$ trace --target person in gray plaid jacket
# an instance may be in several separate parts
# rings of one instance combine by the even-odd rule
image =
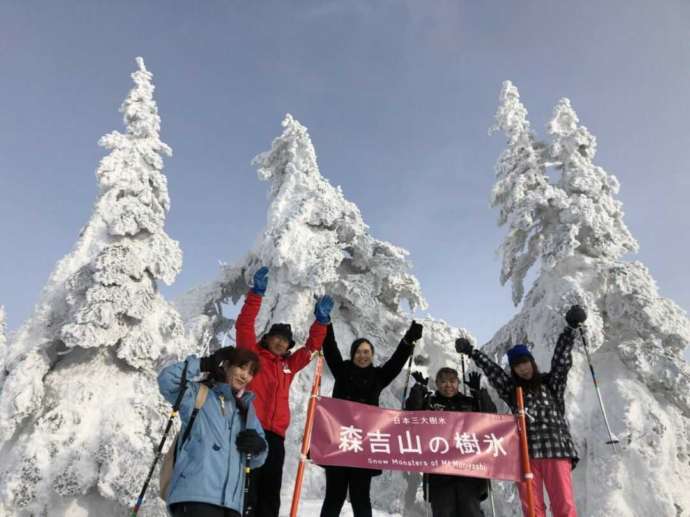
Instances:
[[[515,388],[520,385],[523,389],[527,422],[527,435],[531,468],[534,476],[532,481],[535,498],[536,517],[546,517],[546,510],[543,491],[545,487],[549,497],[553,517],[576,517],[571,472],[579,459],[571,435],[565,413],[564,395],[569,371],[572,365],[572,350],[576,334],[575,329],[586,320],[586,312],[578,305],[573,305],[566,314],[567,325],[558,339],[551,362],[551,369],[547,374],[540,373],[534,358],[526,344],[517,344],[507,351],[510,368],[509,374],[481,351],[473,348],[467,339],[461,338],[456,341],[456,351],[470,357],[484,372],[489,382],[496,390],[501,398],[516,412]],[[520,482],[518,486],[524,515],[527,515],[527,482]]]

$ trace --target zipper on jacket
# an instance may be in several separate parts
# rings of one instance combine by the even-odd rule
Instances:
[[[230,469],[232,453],[232,448],[233,444],[231,443],[232,431],[232,426],[237,409],[233,410],[230,422],[227,427],[228,433],[228,461],[225,479],[223,485],[223,494],[221,506],[225,506],[226,502],[226,498],[227,486],[229,481],[230,473]]]
[[[221,413],[224,417],[226,415],[225,410],[225,404],[224,397],[221,393],[219,396]]]

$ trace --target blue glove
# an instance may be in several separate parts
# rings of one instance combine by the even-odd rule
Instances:
[[[268,280],[268,274],[269,270],[267,266],[263,266],[254,274],[253,281],[253,286],[251,290],[255,293],[262,296],[265,294],[267,288]]]
[[[316,304],[314,312],[316,319],[319,323],[326,324],[330,323],[330,313],[334,305],[333,299],[329,296],[325,294]]]

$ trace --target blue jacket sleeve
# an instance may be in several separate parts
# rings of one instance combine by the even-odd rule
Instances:
[[[199,359],[196,355],[191,355],[184,361],[174,363],[167,366],[161,370],[158,376],[159,391],[170,404],[174,404],[182,388],[186,390],[180,406],[180,414],[183,420],[189,415],[196,399],[196,394],[198,390],[198,384],[190,380],[195,379],[200,376]],[[185,386],[181,386],[182,374],[185,362],[188,364],[187,369]]]

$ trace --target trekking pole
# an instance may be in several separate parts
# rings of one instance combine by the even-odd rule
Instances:
[[[173,421],[178,412],[183,397],[187,387],[186,380],[188,363],[185,361],[181,375],[180,388],[177,398],[174,404],[161,440],[159,444],[152,464],[150,468],[141,491],[129,517],[136,517],[141,506],[150,481],[161,454],[169,432],[172,426]]]
[[[487,479],[489,496],[492,514],[492,517],[496,517],[496,512],[493,491],[491,479]],[[481,388],[479,388],[477,392],[473,395],[476,397],[477,405],[479,412],[483,412],[483,407],[481,395]],[[462,357],[463,377],[463,383],[465,382],[464,377],[464,357]],[[470,392],[472,392],[472,388],[470,386]]]
[[[319,350],[314,376],[305,424],[305,429],[303,437],[299,463],[294,488],[290,512],[290,517],[297,517],[297,513],[301,494],[305,464],[310,447],[311,437],[316,406],[320,391],[321,378],[323,366],[323,353]]]
[[[616,450],[616,444],[620,442],[613,434],[608,421],[605,409],[593,366],[587,342],[583,330],[583,326],[578,327],[580,337],[584,347],[586,358],[587,359],[593,382],[598,399],[600,408],[609,437],[609,441],[605,443],[612,446],[615,452]]]
[[[488,480],[488,487],[490,503],[492,515],[492,517],[496,517],[496,511],[494,498],[493,489],[492,485],[491,480]]]
[[[251,504],[250,498],[251,478],[251,469],[250,464],[252,457],[251,452],[246,454],[244,471],[245,473],[245,481],[243,493],[244,494],[243,509],[242,516],[247,517],[251,516],[253,510]]]
[[[524,401],[522,388],[518,386],[516,389],[516,398],[518,413],[518,427],[520,442],[520,447],[523,477],[523,481],[526,485],[527,503],[528,514],[524,517],[535,517],[533,483],[533,474],[531,471],[528,448],[525,413]]]
[[[410,356],[407,367],[407,372],[405,385],[401,402],[401,409],[404,410],[405,408],[405,402],[407,395],[410,380],[414,349]]]
[[[430,502],[429,483],[429,476],[423,473],[423,490],[425,511],[426,517],[429,517],[429,513],[431,504]]]

